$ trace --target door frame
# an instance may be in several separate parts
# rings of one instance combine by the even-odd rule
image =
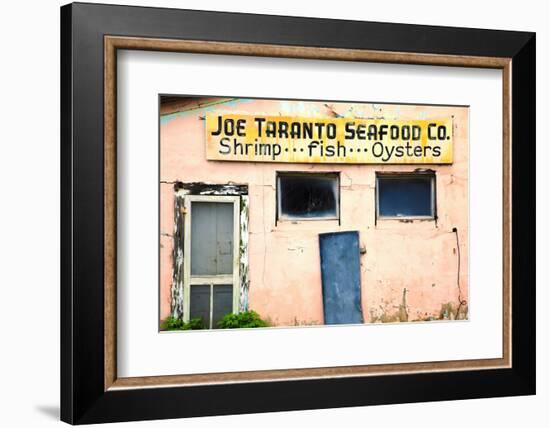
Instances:
[[[239,250],[240,244],[240,196],[216,195],[184,195],[184,244],[183,273],[183,286],[184,290],[183,297],[183,320],[188,323],[190,314],[190,297],[191,291],[190,287],[194,284],[202,284],[206,285],[225,284],[231,283],[233,287],[232,304],[233,313],[237,313],[239,309],[240,277],[240,254]],[[233,203],[233,267],[232,274],[226,275],[191,276],[191,233],[191,219],[192,211],[191,207],[193,202],[228,203]],[[213,294],[210,297],[210,315],[213,310],[212,304]],[[213,291],[211,287],[211,295]]]

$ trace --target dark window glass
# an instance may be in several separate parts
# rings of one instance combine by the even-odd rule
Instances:
[[[337,174],[302,174],[282,173],[278,175],[278,208],[279,218],[296,219],[309,219],[338,218],[339,213],[338,204],[338,197],[339,187]]]
[[[201,318],[203,321],[204,326],[208,327],[210,322],[210,285],[191,285],[190,290],[190,319]]]
[[[206,328],[217,328],[217,324],[227,313],[232,313],[233,307],[233,287],[231,284],[225,285],[208,285],[191,285],[190,306],[190,319],[201,318]],[[211,292],[212,288],[214,293],[212,301],[213,305],[212,314],[212,325],[210,325],[210,314]]]
[[[233,305],[233,285],[213,285],[214,292],[213,301],[213,323],[212,328],[217,328],[217,323],[227,314],[232,313]]]
[[[405,175],[388,177],[378,176],[378,215],[381,217],[397,217],[434,216],[433,207],[433,190],[432,181],[435,179],[433,175]]]

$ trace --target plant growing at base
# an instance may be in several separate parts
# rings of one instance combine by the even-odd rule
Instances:
[[[205,329],[205,327],[202,318],[195,318],[185,322],[183,320],[170,316],[165,319],[161,326],[162,330],[172,331],[177,330],[196,330]]]
[[[257,312],[250,310],[251,311],[246,311],[235,314],[231,313],[224,316],[217,324],[218,327],[223,329],[240,328],[249,328],[268,327],[269,323],[261,318]]]

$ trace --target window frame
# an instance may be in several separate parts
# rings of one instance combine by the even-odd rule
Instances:
[[[184,287],[183,300],[183,321],[188,322],[190,319],[190,307],[191,287],[194,285],[210,285],[210,316],[209,325],[212,325],[213,313],[213,286],[232,284],[233,288],[232,305],[232,310],[234,314],[238,313],[239,307],[240,277],[240,196],[218,195],[184,195],[184,208],[185,212],[184,223],[183,289]],[[211,275],[191,275],[191,240],[192,202],[230,203],[233,204],[233,268],[231,274]]]
[[[276,183],[276,221],[335,221],[340,221],[341,216],[340,205],[341,190],[340,187],[340,171],[321,171],[317,172],[301,171],[276,171],[276,175],[275,179]],[[333,177],[336,181],[336,189],[337,193],[336,198],[336,216],[320,217],[308,217],[310,218],[284,215],[281,212],[281,204],[280,177],[283,176],[306,177],[316,176]]]
[[[376,220],[431,220],[435,221],[437,218],[437,205],[436,182],[436,171],[413,171],[411,172],[376,172],[375,191],[375,208]],[[417,178],[420,177],[427,177],[430,179],[431,203],[431,215],[425,216],[426,215],[414,216],[415,215],[402,216],[380,215],[380,206],[379,202],[380,186],[380,179],[393,179],[397,180],[407,178]]]

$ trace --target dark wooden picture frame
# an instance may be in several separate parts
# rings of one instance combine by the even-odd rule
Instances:
[[[532,33],[210,12],[76,3],[61,7],[61,420],[75,424],[336,407],[535,394],[535,37]],[[503,358],[499,359],[372,366],[339,367],[141,378],[116,378],[116,55],[117,49],[131,49],[180,52],[473,67],[501,69],[503,74]]]

